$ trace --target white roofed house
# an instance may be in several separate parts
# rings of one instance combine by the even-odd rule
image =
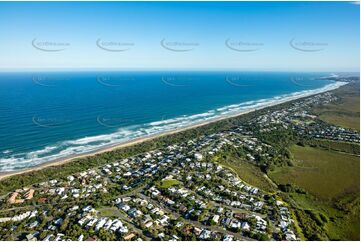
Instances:
[[[194,156],[195,159],[199,161],[201,161],[203,159],[203,155],[199,153],[195,153]]]
[[[221,214],[223,212],[224,208],[220,207],[218,207],[217,212],[217,213]]]
[[[103,227],[107,221],[107,218],[101,218],[96,225],[95,230],[96,231],[97,231]]]
[[[123,227],[123,224],[120,220],[116,219],[113,221],[113,223],[110,229],[111,230],[114,232],[120,228],[122,225]]]
[[[84,235],[82,234],[78,237],[78,241],[83,241],[84,237]]]
[[[92,218],[90,216],[86,216],[82,218],[77,222],[82,226]]]
[[[142,215],[142,212],[141,211],[136,209],[137,208],[133,208],[128,211],[128,215],[133,218],[134,218],[138,217]]]
[[[170,218],[166,215],[163,215],[163,216],[160,220],[159,218],[160,223],[164,226],[168,225],[169,221],[168,223],[169,219]]]
[[[241,225],[241,229],[245,231],[249,231],[250,229],[250,225],[246,222],[242,222]]]
[[[58,233],[55,239],[53,240],[56,241],[61,241],[63,236],[65,235],[61,233]]]
[[[90,227],[89,228],[93,226],[94,226],[94,224],[99,220],[97,218],[93,218],[87,223],[86,227]]]
[[[123,223],[123,225],[119,227],[118,231],[123,234],[130,232],[129,231],[127,227],[127,225],[126,227]]]
[[[232,220],[231,224],[230,225],[231,228],[236,229],[240,228],[241,227],[241,223],[237,220]]]
[[[297,240],[297,239],[294,233],[292,232],[294,231],[289,230],[287,231],[286,231],[285,235],[285,239],[289,241],[293,241]]]
[[[42,240],[45,241],[50,241],[53,236],[54,238],[54,235],[52,234],[48,235]]]
[[[223,239],[223,241],[233,241],[234,236],[232,235],[225,235]]]
[[[63,219],[61,218],[59,218],[55,220],[54,223],[55,225],[59,225],[59,226],[63,223]]]
[[[108,219],[103,228],[107,231],[108,231],[113,223],[113,220],[112,219]]]
[[[202,239],[209,239],[211,236],[211,231],[209,230],[204,229],[200,235],[199,238]]]
[[[220,216],[218,215],[214,215],[212,219],[212,221],[216,224],[220,223],[219,222],[219,220]]]
[[[71,175],[67,177],[67,179],[70,183],[71,182],[75,179],[74,176]]]

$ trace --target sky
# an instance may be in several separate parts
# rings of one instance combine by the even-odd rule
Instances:
[[[256,70],[279,71],[359,71],[360,39],[360,5],[349,2],[0,2],[0,70],[27,70],[31,69],[52,70],[76,69],[81,70],[111,69],[128,70],[138,69],[155,70]]]

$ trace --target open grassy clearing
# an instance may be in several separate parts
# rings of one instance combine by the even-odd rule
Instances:
[[[180,184],[181,183],[177,180],[173,179],[169,179],[165,180],[162,180],[157,182],[156,185],[161,188],[163,189],[167,189],[173,186]]]
[[[326,222],[321,225],[317,225],[317,229],[321,230],[320,234],[325,233],[323,239],[334,240],[359,240],[360,229],[359,224],[360,224],[359,213],[360,212],[359,199],[358,195],[354,194],[349,194],[340,199],[334,199],[334,201],[323,201],[309,194],[290,193],[289,196],[294,200],[298,207],[297,211],[301,213],[305,211],[310,211],[317,216],[321,214],[326,217]],[[304,231],[312,233],[313,229],[309,228],[312,222],[307,221],[307,223],[302,225]],[[335,204],[341,203],[341,207]],[[346,203],[342,203],[343,199]],[[302,223],[302,221],[298,221],[298,223]]]
[[[102,217],[117,217],[121,216],[121,212],[115,207],[102,207],[98,209],[97,209]]]
[[[360,127],[359,114],[352,115],[339,112],[331,110],[332,111],[323,111],[319,116],[321,120],[346,128],[349,128],[354,129],[359,131],[360,130],[359,125]]]
[[[315,139],[307,142],[306,144],[312,147],[322,148],[323,149],[330,150],[347,153],[357,155],[361,154],[360,153],[360,147],[358,144],[346,142],[339,142],[328,140]]]
[[[240,179],[253,186],[255,186],[265,191],[270,192],[276,192],[276,186],[272,182],[260,169],[260,168],[250,163],[239,158],[227,156],[225,157],[218,156],[214,156],[213,161],[222,165],[223,166],[228,168],[234,171],[238,175]]]
[[[358,192],[360,188],[359,183],[360,176],[359,171],[360,166],[359,157],[326,150],[317,149],[309,147],[292,146],[290,150],[294,156],[295,160],[293,167],[286,167],[276,168],[270,175],[276,183],[281,184],[293,183],[309,192],[316,197],[323,199],[332,199],[345,193]]]
[[[293,184],[307,192],[305,194],[293,192],[287,194],[294,202],[296,206],[297,219],[305,234],[308,239],[353,240],[358,240],[360,231],[359,226],[359,192],[360,188],[359,183],[360,176],[359,171],[360,166],[359,161],[359,157],[338,152],[308,147],[292,146],[290,149],[294,157],[294,166],[278,168],[270,173],[270,177],[278,184]]]
[[[360,131],[360,100],[359,83],[355,83],[343,87],[335,91],[336,95],[339,95],[340,99],[337,103],[329,104],[322,107],[318,107],[314,109],[314,112],[319,115],[320,119],[324,120],[326,122],[334,124],[343,127],[347,128],[351,128]]]

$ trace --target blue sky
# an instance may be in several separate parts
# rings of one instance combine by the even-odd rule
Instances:
[[[23,70],[35,68],[40,69],[153,69],[203,69],[220,70],[224,69],[247,70],[300,71],[358,71],[360,46],[359,5],[348,2],[152,2],[0,2],[0,70],[18,69]]]

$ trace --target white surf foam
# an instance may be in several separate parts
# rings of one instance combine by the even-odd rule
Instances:
[[[42,149],[28,153],[11,154],[7,153],[8,157],[0,159],[0,171],[9,171],[31,167],[50,161],[61,158],[65,158],[70,156],[92,152],[108,145],[114,145],[138,138],[150,136],[201,123],[208,121],[214,120],[221,117],[226,117],[235,115],[245,111],[259,109],[267,106],[284,102],[332,90],[333,90],[348,83],[345,82],[335,82],[321,88],[291,93],[291,94],[280,95],[272,98],[249,101],[237,104],[230,105],[198,114],[188,116],[184,115],[176,118],[172,118],[141,125],[135,125],[118,129],[115,133],[86,137],[75,140],[71,140],[60,142],[58,144],[46,147]]]

